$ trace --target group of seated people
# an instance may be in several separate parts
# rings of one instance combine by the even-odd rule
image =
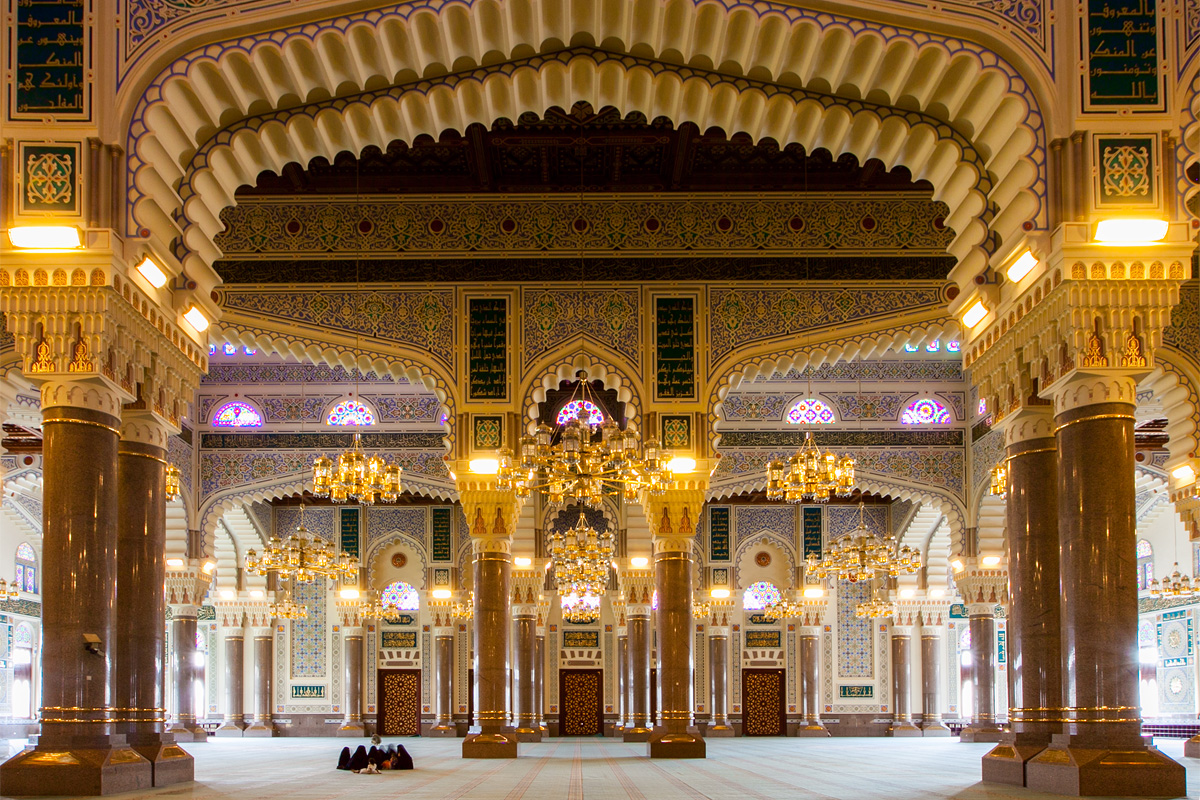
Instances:
[[[369,750],[361,744],[352,755],[349,747],[344,747],[338,761],[337,770],[347,770],[359,774],[376,774],[385,770],[413,770],[413,760],[404,747],[391,744],[384,747],[375,738]]]

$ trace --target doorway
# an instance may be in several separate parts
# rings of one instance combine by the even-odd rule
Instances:
[[[420,734],[419,712],[421,687],[420,680],[421,670],[400,670],[391,669],[378,671],[379,708],[378,721],[378,734],[390,736],[415,736]]]
[[[743,726],[742,733],[746,736],[780,736],[785,735],[784,687],[785,683],[785,669],[755,669],[742,671]]]
[[[603,730],[603,722],[602,670],[560,670],[560,704],[561,708],[559,730],[559,736],[593,736],[601,734]]]

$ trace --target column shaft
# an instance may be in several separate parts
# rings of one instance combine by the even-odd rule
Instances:
[[[734,732],[728,721],[727,696],[729,649],[729,640],[724,628],[720,628],[721,633],[710,633],[710,660],[712,721],[706,733],[706,737],[724,737],[733,736]]]
[[[622,732],[628,723],[629,713],[629,691],[628,684],[629,680],[628,661],[628,640],[627,635],[618,635],[616,660],[617,668],[617,683],[619,710],[620,711],[614,731],[614,736]]]
[[[627,617],[627,625],[629,644],[630,673],[629,678],[631,702],[630,725],[624,732],[624,741],[647,741],[651,732],[650,707],[650,661],[652,645],[652,633],[649,615],[630,612]]]
[[[468,736],[463,745],[463,757],[517,757],[517,736],[503,732],[507,721],[507,693],[508,685],[507,662],[509,648],[511,557],[506,546],[504,550],[477,548],[473,566],[474,604],[474,673],[477,701],[475,716],[479,723],[479,732]]]
[[[175,690],[175,715],[170,730],[175,736],[177,741],[205,741],[208,735],[199,727],[195,711],[194,683],[198,675],[196,664],[196,638],[198,631],[196,609],[186,607],[177,611],[172,619],[173,659],[173,682]]]
[[[245,729],[243,736],[272,737],[275,731],[272,720],[271,708],[272,704],[271,692],[273,665],[273,651],[274,639],[272,633],[256,634],[253,639],[254,718],[252,724]]]
[[[943,652],[941,635],[923,634],[921,638],[922,658],[921,662],[922,682],[922,734],[927,737],[938,736],[950,736],[950,730],[942,721],[942,664]]]
[[[662,547],[655,555],[655,577],[658,600],[657,618],[658,678],[662,706],[660,710],[661,728],[656,728],[650,739],[650,757],[703,758],[706,754],[703,740],[689,731],[692,721],[691,689],[692,683],[692,564],[689,539],[687,549],[678,546]]]
[[[516,728],[515,732],[519,741],[541,741],[541,734],[538,728],[534,703],[534,681],[536,618],[536,610],[520,613],[514,618],[515,636],[515,659],[516,682],[515,699],[516,711],[515,716]]]
[[[361,630],[344,635],[344,653],[346,698],[344,720],[338,731],[337,736],[365,736],[365,727],[362,721],[362,695],[364,639]]]
[[[436,721],[429,734],[433,736],[455,736],[457,731],[453,721],[453,707],[452,682],[454,669],[453,652],[453,632],[449,628],[437,632],[435,638],[435,683]]]
[[[912,722],[911,707],[911,633],[896,633],[894,629],[891,639],[892,684],[893,720],[888,732],[892,737],[921,736],[920,729]]]
[[[244,725],[243,679],[244,663],[244,636],[225,636],[225,673],[226,707],[223,724],[217,731],[218,736],[241,736]]]
[[[536,726],[541,734],[545,736],[547,732],[545,721],[544,705],[545,689],[545,641],[543,635],[537,635],[535,650],[535,702]]]
[[[810,628],[801,631],[799,639],[799,655],[801,675],[801,696],[805,721],[796,734],[803,737],[826,737],[830,735],[820,718],[821,709],[820,698],[819,667],[820,650],[818,629]]]

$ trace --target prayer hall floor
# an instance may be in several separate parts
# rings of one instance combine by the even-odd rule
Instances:
[[[652,800],[765,800],[802,798],[860,800],[954,798],[964,800],[1038,799],[1058,797],[979,781],[980,758],[992,745],[959,743],[956,739],[802,738],[746,738],[709,740],[706,761],[652,761],[644,756],[646,745],[596,738],[567,738],[521,745],[521,758],[507,761],[460,759],[461,739],[384,739],[404,745],[415,759],[415,771],[360,776],[334,769],[341,747],[367,741],[328,738],[258,739],[211,739],[205,743],[183,745],[196,756],[196,783],[110,797],[125,798],[193,798],[197,800],[320,800],[340,798],[347,800]],[[1188,797],[1200,797],[1200,760],[1182,759],[1183,740],[1157,740],[1160,749],[1188,766]]]

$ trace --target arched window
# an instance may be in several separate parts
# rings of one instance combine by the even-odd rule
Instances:
[[[743,608],[747,610],[760,610],[778,603],[783,599],[780,590],[772,583],[768,581],[758,581],[750,585],[745,591],[743,597]]]
[[[1154,578],[1154,571],[1153,550],[1151,545],[1146,539],[1139,539],[1136,544],[1138,586],[1139,590],[1149,589],[1151,582]]]
[[[419,610],[419,594],[413,586],[403,581],[396,581],[385,587],[381,597],[381,604],[389,608],[393,608],[404,611],[414,611]]]
[[[218,409],[212,420],[212,426],[217,427],[231,427],[238,428],[261,427],[263,423],[262,415],[254,408],[245,402],[235,401],[226,404]]]
[[[901,416],[901,423],[906,424],[949,424],[951,419],[949,410],[942,404],[930,398],[922,398],[914,401],[905,408]]]
[[[787,414],[787,422],[794,424],[832,424],[835,420],[833,411],[820,400],[814,398],[802,399],[795,404]]]
[[[21,542],[16,549],[16,564],[14,584],[20,589],[30,593],[38,593],[38,569],[34,550],[27,542]]]
[[[579,399],[570,402],[563,406],[556,418],[556,424],[564,425],[574,418],[579,417],[590,426],[597,426],[603,424],[605,420],[604,415],[600,408],[590,401]]]
[[[369,426],[375,424],[375,418],[371,411],[363,404],[355,400],[343,400],[333,407],[327,417],[327,424],[338,426]]]

